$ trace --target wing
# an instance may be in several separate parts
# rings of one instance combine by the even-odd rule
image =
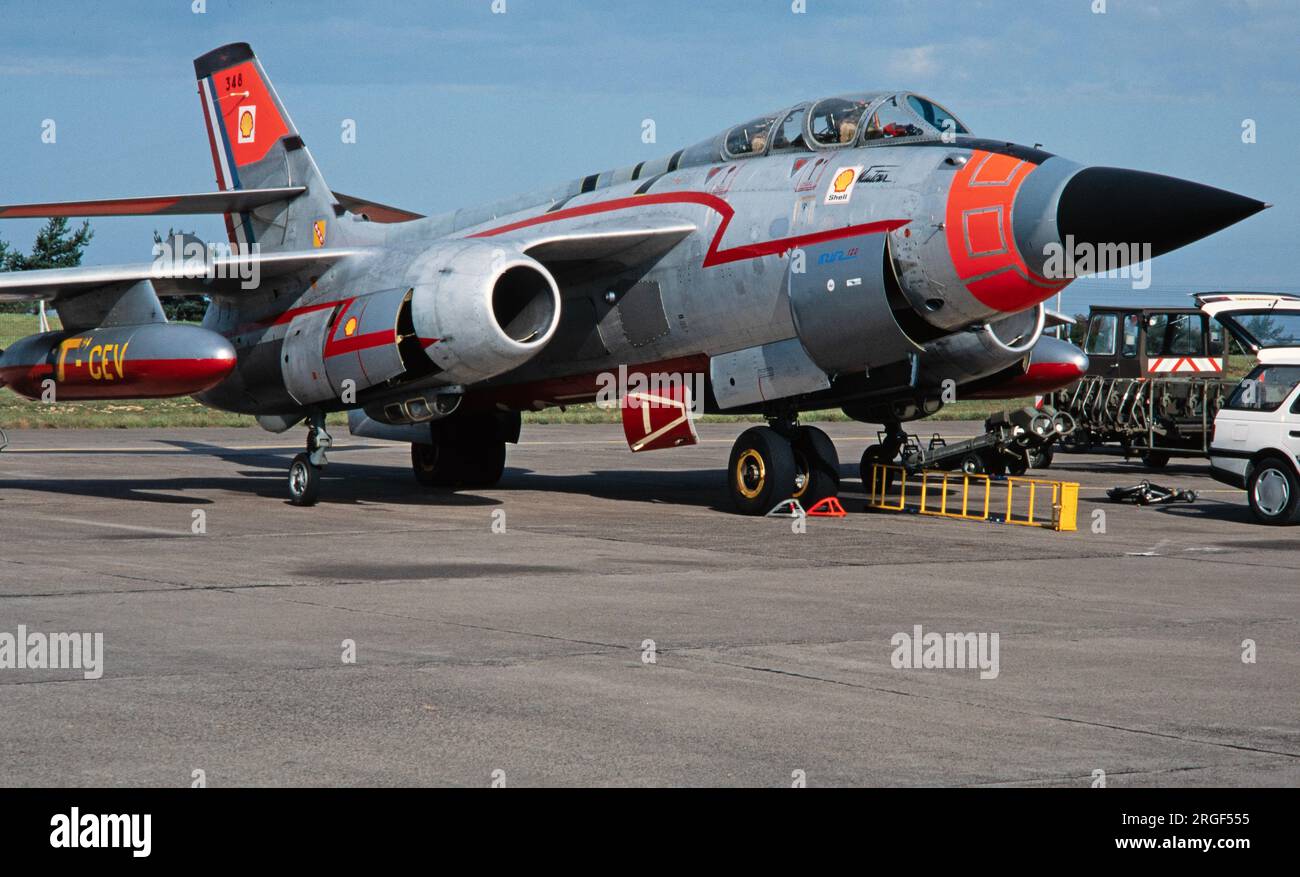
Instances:
[[[165,195],[112,199],[73,201],[0,206],[0,219],[25,218],[112,216],[220,214],[245,212],[270,203],[291,201],[306,191],[305,186],[234,190],[193,194]]]
[[[424,215],[334,191],[332,194],[342,207],[349,212],[362,216],[372,222],[385,223],[400,223],[424,218]]]
[[[322,272],[342,259],[367,255],[370,251],[351,249],[324,249],[309,251],[291,251],[245,256],[226,256],[213,259],[201,265],[156,263],[115,266],[99,266],[0,273],[0,301],[44,300],[53,302],[103,287],[127,286],[145,280],[151,281],[158,295],[220,294],[232,296],[248,289],[249,279],[254,272],[262,279],[298,274],[314,270]]]

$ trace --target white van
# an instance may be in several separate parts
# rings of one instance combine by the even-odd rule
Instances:
[[[1259,522],[1276,525],[1300,523],[1300,297],[1280,294],[1204,293],[1196,297],[1201,310],[1221,323],[1259,361],[1255,368],[1241,381],[1216,416],[1209,450],[1212,475],[1219,481],[1246,490],[1251,510]]]

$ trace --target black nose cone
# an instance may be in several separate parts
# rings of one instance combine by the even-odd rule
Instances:
[[[1063,240],[1072,235],[1075,242],[1095,245],[1150,245],[1150,256],[1158,256],[1216,232],[1260,211],[1268,205],[1257,200],[1216,188],[1171,177],[1132,170],[1104,167],[1087,167],[1070,179],[1061,193],[1057,215],[1058,229]]]

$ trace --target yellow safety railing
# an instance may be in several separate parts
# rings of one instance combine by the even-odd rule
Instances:
[[[923,470],[920,474],[922,478],[919,514],[961,518],[971,520],[989,520],[991,492],[990,487],[991,481],[990,476],[960,472]],[[948,509],[949,483],[960,479],[961,502],[959,511]],[[971,486],[979,484],[983,489],[981,510],[977,513],[970,513],[970,500]],[[939,508],[929,508],[928,497],[934,493],[930,484],[934,481],[938,481]]]
[[[970,474],[959,471],[926,470],[910,473],[903,465],[872,464],[868,500],[869,507],[892,511],[910,511],[924,515],[976,521],[991,521],[1063,531],[1077,530],[1078,483],[1018,476],[997,479],[981,474]],[[998,485],[1006,485],[1005,513],[999,517],[992,513],[993,493]],[[914,487],[919,481],[919,490],[909,491],[909,480]],[[958,489],[960,502],[953,495]],[[1018,496],[1022,507],[1017,507]]]

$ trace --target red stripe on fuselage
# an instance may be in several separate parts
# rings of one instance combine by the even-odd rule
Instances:
[[[48,363],[9,366],[0,370],[0,386],[5,386],[30,399],[39,399],[44,389],[41,385],[45,379],[55,379],[55,398],[59,401],[85,401],[99,399],[144,398],[161,398],[194,394],[209,389],[227,377],[237,364],[234,359],[127,359],[121,361],[122,374],[111,371],[117,363],[104,365],[106,377],[92,378],[89,373],[89,360],[80,363],[64,362],[64,380],[57,380],[55,366]]]
[[[702,262],[702,268],[784,253],[795,248],[857,235],[888,232],[907,224],[910,220],[894,219],[854,225],[735,247],[725,250],[720,249],[722,239],[735,213],[734,208],[724,199],[706,193],[686,191],[646,194],[608,200],[546,213],[473,234],[469,238],[493,237],[513,231],[546,223],[656,204],[694,204],[707,207],[720,214],[721,220]]]

